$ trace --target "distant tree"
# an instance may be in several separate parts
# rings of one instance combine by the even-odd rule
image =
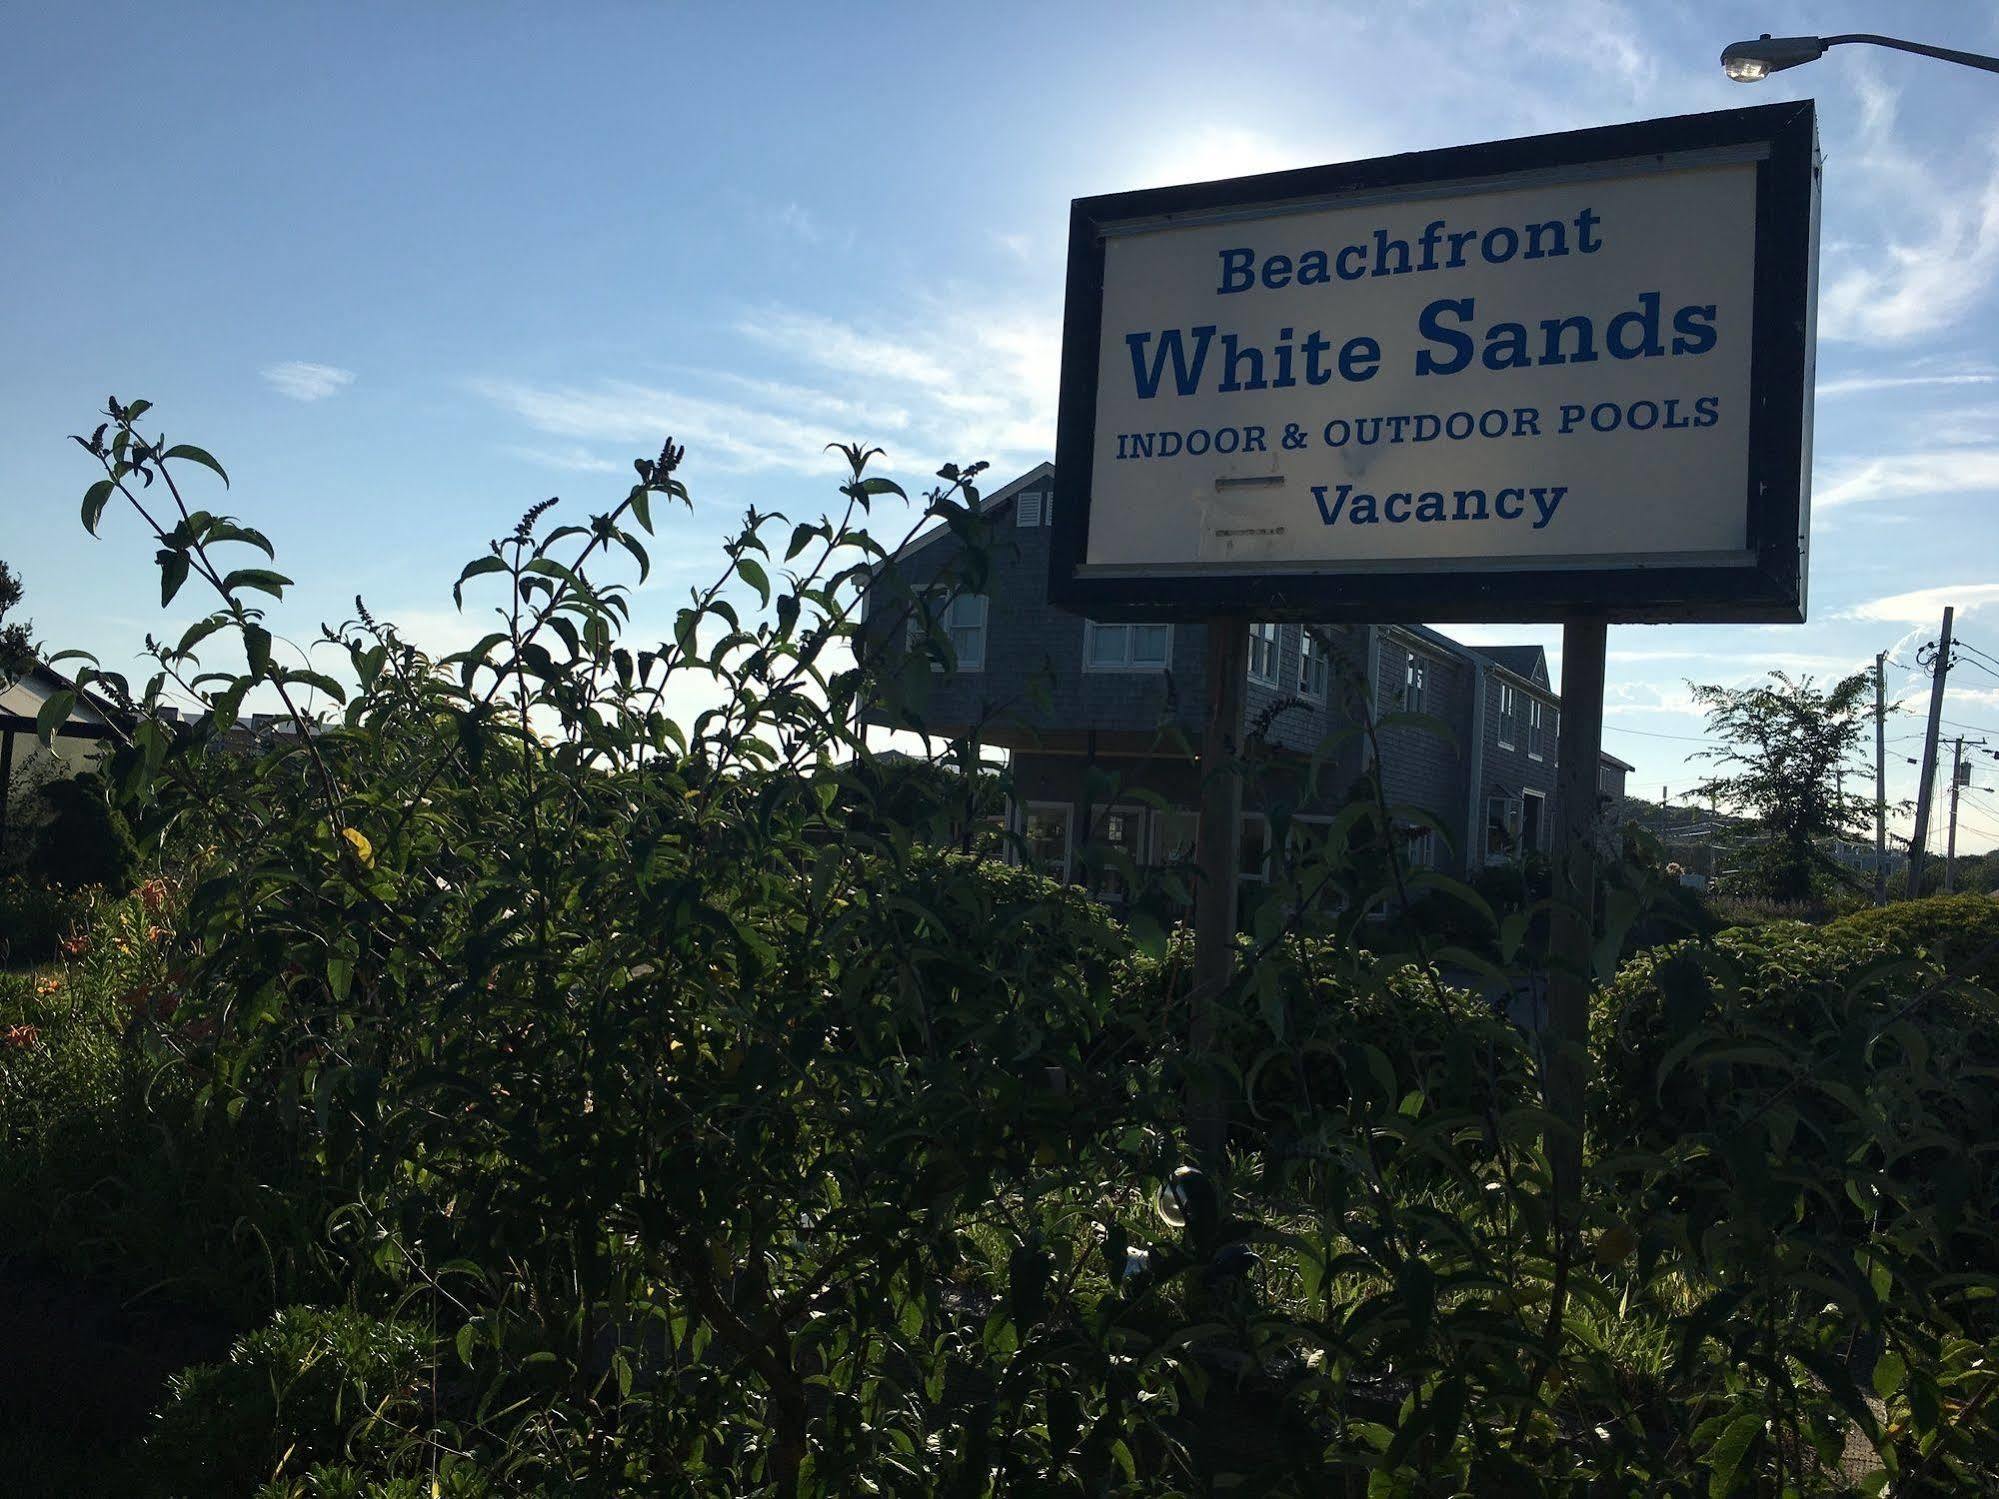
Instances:
[[[18,607],[26,591],[17,576],[4,560],[0,560],[0,683],[8,682],[22,671],[32,658],[31,623],[18,619],[8,622],[7,615]]]
[[[1716,762],[1720,772],[1701,784],[1697,791],[1753,818],[1736,855],[1740,892],[1783,900],[1805,900],[1835,884],[1853,885],[1858,878],[1838,865],[1820,846],[1825,838],[1861,836],[1872,803],[1844,796],[1839,772],[1868,729],[1871,678],[1857,673],[1821,689],[1809,675],[1796,680],[1777,670],[1766,684],[1745,688],[1690,684],[1694,698],[1706,712],[1709,733],[1726,744],[1697,756]]]

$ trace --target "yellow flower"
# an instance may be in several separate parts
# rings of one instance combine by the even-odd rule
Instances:
[[[375,860],[371,841],[356,828],[344,828],[341,833],[364,868],[372,868]]]

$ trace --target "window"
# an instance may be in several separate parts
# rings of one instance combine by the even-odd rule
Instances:
[[[1242,817],[1239,847],[1239,879],[1260,884],[1267,878],[1269,851],[1269,828],[1267,820],[1260,814],[1247,814]]]
[[[1331,667],[1330,651],[1324,642],[1308,626],[1302,631],[1301,642],[1298,694],[1309,701],[1324,703],[1328,698]]]
[[[1278,624],[1254,623],[1250,625],[1248,665],[1248,675],[1251,681],[1274,687],[1278,685],[1280,650],[1279,645],[1280,637]]]
[[[1127,882],[1122,871],[1113,860],[1101,856],[1113,853],[1121,854],[1135,866],[1143,862],[1145,821],[1145,809],[1133,807],[1112,807],[1098,814],[1092,833],[1092,845],[1098,862],[1092,883],[1092,890],[1099,895],[1122,898],[1128,894]]]
[[[1503,749],[1513,749],[1518,742],[1519,722],[1519,699],[1516,690],[1510,685],[1503,682],[1499,684],[1498,719],[1498,746]]]
[[[1405,858],[1408,868],[1428,870],[1436,867],[1436,837],[1433,829],[1426,826],[1410,826],[1405,829]]]
[[[1192,811],[1161,811],[1154,816],[1151,863],[1156,866],[1191,864],[1194,858],[1198,833],[1198,814]]]
[[[1426,711],[1426,686],[1428,661],[1423,656],[1410,652],[1406,654],[1402,705],[1405,712],[1418,713]]]
[[[1519,847],[1522,815],[1522,798],[1503,795],[1489,796],[1486,805],[1485,859],[1487,863],[1502,863],[1511,859]]]
[[[1031,867],[1050,878],[1066,882],[1069,876],[1071,807],[1065,803],[1028,803],[1022,829],[1022,842]]]
[[[1540,760],[1544,758],[1543,718],[1544,706],[1537,698],[1528,701],[1526,749],[1530,759]]]
[[[1019,495],[1016,501],[1016,522],[1020,528],[1034,528],[1043,525],[1044,505],[1043,493],[1037,490],[1025,492]]]
[[[1546,835],[1546,798],[1545,793],[1524,789],[1521,803],[1522,813],[1519,840],[1522,853],[1538,851],[1544,846]]]
[[[1171,626],[1163,624],[1100,624],[1094,621],[1085,621],[1084,666],[1087,671],[1147,671],[1164,669],[1171,659]]]
[[[922,604],[923,613],[937,609],[936,624],[949,639],[953,660],[949,666],[933,661],[933,670],[981,671],[985,658],[988,600],[984,595],[961,593],[946,600],[942,594],[926,595]],[[908,626],[909,647],[916,650],[926,638],[924,617],[913,611]]]

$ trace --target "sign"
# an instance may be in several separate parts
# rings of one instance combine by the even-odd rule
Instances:
[[[1051,597],[1101,618],[1188,619],[1220,612],[1330,620],[1803,620],[1805,599],[1818,187],[1815,113],[1804,101],[1075,201],[1072,212],[1057,454]]]

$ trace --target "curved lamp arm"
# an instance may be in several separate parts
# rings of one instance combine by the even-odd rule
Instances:
[[[1999,72],[1999,58],[1869,33],[1851,33],[1824,37],[1796,37],[1774,38],[1766,34],[1756,40],[1732,43],[1720,54],[1724,70],[1734,82],[1757,83],[1775,72],[1816,60],[1831,46],[1846,44],[1868,44],[1917,54],[1978,69]]]

